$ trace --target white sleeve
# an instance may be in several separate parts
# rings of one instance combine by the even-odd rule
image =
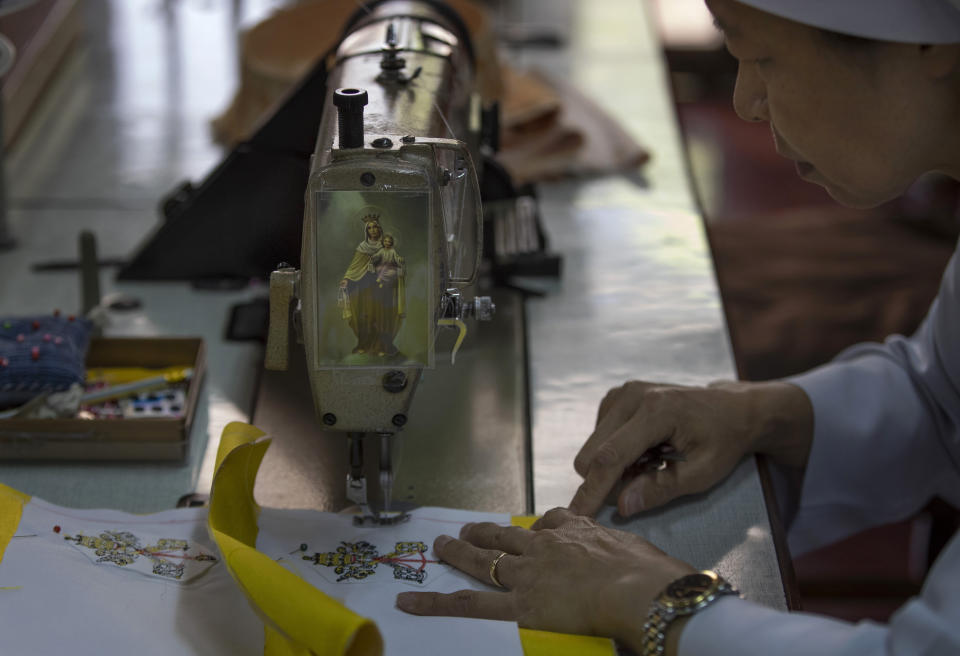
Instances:
[[[960,653],[960,587],[956,583],[960,578],[960,534],[956,534],[943,551],[930,572],[920,596],[913,599],[898,610],[887,625],[866,621],[854,624],[811,614],[778,611],[733,597],[722,599],[691,618],[680,637],[678,656],[766,656],[770,654],[781,656],[806,656],[813,654],[824,656],[941,656]]]
[[[869,527],[908,517],[935,495],[960,505],[960,268],[956,251],[946,269],[938,295],[922,325],[910,339],[895,334],[883,344],[860,344],[847,350],[831,363],[789,380],[806,391],[814,408],[814,438],[797,510],[788,534],[792,553],[803,553]]]

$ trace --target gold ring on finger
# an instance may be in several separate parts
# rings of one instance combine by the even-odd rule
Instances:
[[[494,585],[501,588],[505,587],[499,580],[497,576],[497,568],[502,558],[507,555],[507,552],[502,552],[492,560],[489,569],[489,576]]]

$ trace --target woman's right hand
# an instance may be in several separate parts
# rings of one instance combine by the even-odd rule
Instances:
[[[729,382],[714,383],[707,387],[688,387],[633,381],[610,391],[600,404],[596,428],[575,459],[575,468],[585,479],[570,504],[571,512],[594,516],[610,493],[616,493],[619,513],[624,517],[662,505],[679,496],[705,491],[726,477],[746,454],[753,452],[767,453],[780,463],[805,466],[812,440],[813,419],[812,408],[806,395],[799,387],[783,382],[757,383]],[[646,450],[664,443],[671,445],[686,460],[670,463],[666,468],[623,480],[624,473]]]
[[[348,281],[346,279],[342,279],[339,284],[340,289],[346,289],[348,285]]]

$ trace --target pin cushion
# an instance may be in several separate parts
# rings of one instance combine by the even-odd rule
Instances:
[[[85,361],[93,324],[85,318],[55,315],[0,318],[0,409],[21,405],[40,394],[65,390],[75,383],[83,383],[85,376]]]

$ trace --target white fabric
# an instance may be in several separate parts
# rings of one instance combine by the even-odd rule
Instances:
[[[939,293],[920,329],[910,339],[895,335],[882,344],[861,344],[845,351],[834,362],[790,380],[805,390],[814,407],[814,439],[798,507],[789,535],[791,551],[801,553],[869,527],[909,516],[936,494],[960,506],[960,265],[956,251],[944,275]],[[725,599],[692,618],[681,637],[680,655],[793,654],[937,656],[960,652],[960,533],[946,546],[928,576],[920,595],[899,609],[887,626],[868,622],[852,624],[806,614],[777,612],[743,600]]]
[[[442,534],[457,536],[466,522],[493,522],[509,526],[511,516],[501,513],[487,513],[430,507],[413,510],[411,520],[394,526],[380,527],[354,527],[351,516],[308,510],[288,510],[264,508],[258,520],[257,549],[278,561],[286,568],[353,610],[373,620],[384,637],[384,656],[406,656],[410,654],[454,654],[458,656],[523,655],[516,622],[439,617],[420,617],[407,614],[395,607],[397,593],[420,590],[447,593],[464,589],[492,590],[494,586],[484,584],[438,560],[431,548],[435,538]],[[337,572],[335,565],[345,560],[355,563],[362,561],[377,563],[371,568],[356,567],[352,577],[348,566]],[[408,547],[396,558],[388,557],[403,543],[425,545],[427,550],[421,553]],[[353,547],[363,542],[375,549],[374,554],[360,555]],[[416,572],[423,573],[420,582],[411,578]],[[338,547],[345,558],[337,558]]]
[[[791,20],[816,27],[851,35],[888,41],[931,44],[960,42],[960,0],[737,0],[742,3]]]
[[[0,562],[0,655],[99,654],[238,656],[262,656],[264,648],[264,626],[223,563],[207,531],[207,508],[177,509],[143,516],[114,510],[70,509],[33,498],[26,504],[21,521]],[[492,588],[436,560],[431,543],[440,534],[457,535],[465,522],[492,521],[509,525],[509,515],[436,508],[418,508],[409,522],[388,528],[355,528],[350,516],[312,511],[263,508],[258,521],[257,547],[311,583],[377,623],[385,642],[384,656],[415,654],[455,654],[459,656],[518,655],[523,652],[516,623],[441,617],[416,617],[395,609],[396,592],[422,590],[441,592]],[[312,561],[315,554],[338,551],[362,540],[374,545],[378,559],[369,576],[338,581],[335,569]],[[425,543],[426,551],[397,550],[400,541]],[[76,541],[77,536],[105,536],[102,541]],[[420,570],[426,572],[419,583],[413,580]],[[180,563],[186,564],[182,576],[174,566]]]
[[[148,575],[129,566],[120,567],[111,562],[95,563],[67,537],[80,534],[97,535],[104,530],[129,532],[139,537],[156,536],[184,541],[208,553],[217,554],[207,530],[207,509],[179,509],[148,515],[136,515],[113,510],[86,510],[63,508],[35,498],[26,505],[19,525],[0,562],[0,655],[125,654],[144,656],[200,654],[207,656],[262,656],[264,645],[264,627],[220,559],[199,576],[186,582]]]

